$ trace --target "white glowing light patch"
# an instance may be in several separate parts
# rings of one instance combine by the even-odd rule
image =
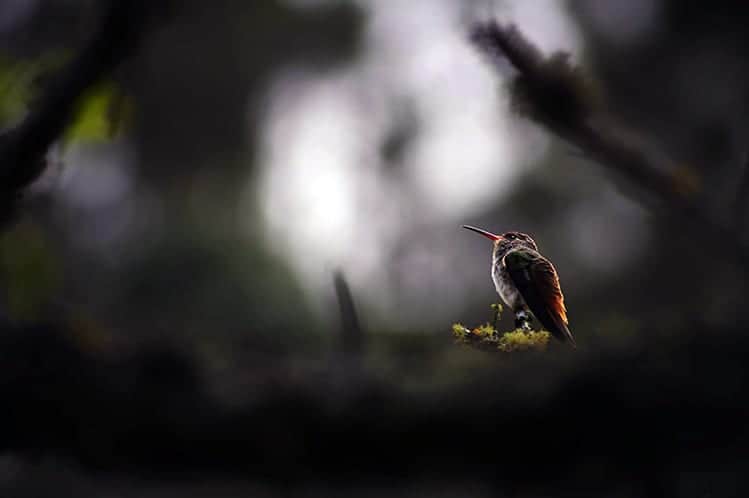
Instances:
[[[506,141],[500,133],[496,122],[483,116],[457,115],[453,118],[442,119],[432,124],[429,131],[414,150],[410,167],[411,179],[429,206],[436,214],[458,216],[480,211],[502,197],[517,172],[514,166],[517,159]]]
[[[340,86],[346,86],[346,81],[331,79],[311,80],[298,75],[288,79],[276,90],[269,112],[269,118],[261,146],[264,163],[259,193],[261,208],[279,248],[288,255],[296,268],[310,277],[320,277],[309,273],[318,273],[335,262],[344,260],[346,249],[351,243],[355,213],[354,175],[359,161],[355,136],[360,125],[352,104],[346,97],[351,93]]]
[[[482,61],[468,41],[464,26],[458,21],[460,4],[456,2],[416,0],[405,9],[402,4],[379,2],[366,2],[371,19],[368,41],[372,51],[372,71],[399,91],[412,95],[423,127],[406,160],[407,173],[415,195],[429,211],[428,218],[457,218],[481,211],[501,196],[517,171],[513,144],[508,143],[505,122],[507,117],[500,106],[497,77]]]

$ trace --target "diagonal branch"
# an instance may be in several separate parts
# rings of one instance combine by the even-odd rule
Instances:
[[[44,169],[46,151],[62,133],[74,115],[85,92],[109,73],[136,47],[144,26],[147,12],[150,8],[146,0],[110,0],[97,30],[90,40],[66,67],[62,69],[21,123],[0,135],[0,196],[6,201],[37,178]]]
[[[660,209],[688,220],[687,225],[715,235],[728,242],[741,264],[749,269],[747,249],[730,224],[706,213],[696,200],[699,184],[698,178],[688,165],[680,164],[667,157],[631,130],[627,130],[604,112],[599,95],[594,85],[569,60],[569,54],[557,53],[547,58],[513,26],[503,26],[492,21],[474,26],[470,38],[480,52],[499,69],[508,60],[517,72],[511,82],[511,95],[513,108],[560,138],[575,146],[586,156],[637,186],[658,202]]]

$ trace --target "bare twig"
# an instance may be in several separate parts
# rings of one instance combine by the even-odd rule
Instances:
[[[349,286],[341,270],[334,272],[334,284],[338,301],[341,320],[341,329],[342,349],[345,354],[350,355],[358,355],[363,352],[364,342],[364,335],[351,291]]]

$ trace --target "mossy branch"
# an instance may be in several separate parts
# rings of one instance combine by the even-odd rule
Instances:
[[[472,347],[483,351],[509,353],[523,351],[542,351],[546,350],[550,340],[550,334],[546,331],[528,331],[521,329],[505,332],[501,334],[489,323],[470,329],[456,322],[451,329],[456,343]]]
[[[736,260],[749,274],[749,259],[747,246],[730,223],[702,207],[696,198],[702,187],[701,179],[691,166],[673,160],[647,140],[644,135],[629,129],[607,111],[602,94],[592,80],[578,67],[571,63],[569,54],[560,51],[547,57],[513,25],[501,25],[494,21],[476,24],[471,31],[471,40],[479,51],[499,70],[502,66],[501,61],[508,61],[518,73],[510,81],[511,100],[513,109],[579,149],[582,155],[602,165],[644,192],[655,202],[653,207],[662,213],[674,214],[682,218],[687,226],[702,234],[702,240],[718,239],[728,242],[727,247],[733,251]]]

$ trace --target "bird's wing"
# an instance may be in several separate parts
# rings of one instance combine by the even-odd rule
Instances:
[[[517,249],[506,254],[502,262],[519,292],[532,312],[545,328],[561,341],[569,340],[574,347],[575,341],[569,329],[564,299],[557,274],[552,264],[545,258],[535,251],[527,249]]]

